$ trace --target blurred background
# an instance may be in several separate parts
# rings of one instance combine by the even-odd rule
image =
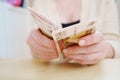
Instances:
[[[27,4],[26,2],[28,1],[24,0],[0,0],[0,58],[20,58],[20,57],[24,58],[29,57],[31,56],[30,52],[26,43],[26,38],[28,34],[29,24],[29,14],[26,8]]]
[[[0,59],[11,58],[30,58],[31,56],[29,49],[26,43],[26,38],[28,35],[28,33],[30,29],[29,20],[30,20],[29,17],[30,16],[28,11],[27,10],[27,6],[32,4],[29,3],[30,0],[0,0]],[[116,4],[118,8],[119,13],[120,15],[120,0],[116,0]]]

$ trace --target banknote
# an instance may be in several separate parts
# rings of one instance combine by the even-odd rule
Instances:
[[[66,28],[59,29],[55,31],[52,32],[52,36],[56,45],[56,47],[58,51],[59,56],[61,56],[61,59],[65,59],[65,57],[63,53],[62,54],[62,50],[63,49],[71,46],[78,45],[78,43],[81,37],[83,37],[90,34],[94,33],[96,29],[96,21],[91,21],[89,22],[85,25],[78,23],[80,24],[73,25]],[[61,47],[59,42],[62,42],[62,49],[61,50]]]
[[[95,20],[93,20],[86,22],[86,24],[79,23],[65,28],[59,28],[58,26],[54,25],[54,23],[47,18],[43,16],[39,13],[33,9],[31,8],[29,8],[29,10],[34,20],[34,21],[41,30],[43,34],[50,38],[54,40],[58,53],[59,57],[58,61],[64,61],[65,59],[65,57],[63,53],[62,54],[62,49],[66,48],[71,46],[78,45],[78,41],[79,41],[81,37],[88,35],[95,32],[96,27],[97,23],[97,21]],[[61,45],[62,43],[62,47]]]
[[[53,23],[45,17],[40,14],[38,14],[38,12],[31,8],[28,8],[32,17],[33,17],[34,22],[38,25],[36,26],[39,27],[45,36],[46,35],[48,37],[52,38],[52,35],[51,35],[53,31],[57,30],[56,29],[56,26],[53,24],[55,23]]]

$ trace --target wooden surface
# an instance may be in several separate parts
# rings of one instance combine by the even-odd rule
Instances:
[[[63,64],[47,63],[43,63],[37,60],[33,59],[9,59],[7,60],[0,60],[0,80],[120,80],[120,61],[119,59],[113,60],[105,60],[96,65],[90,66],[81,66],[77,64]]]

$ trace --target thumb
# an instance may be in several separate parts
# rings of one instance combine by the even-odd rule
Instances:
[[[81,46],[88,46],[101,42],[103,39],[104,38],[102,33],[98,32],[94,33],[83,37],[81,39],[80,37],[79,44]]]

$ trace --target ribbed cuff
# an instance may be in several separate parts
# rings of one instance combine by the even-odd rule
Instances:
[[[115,52],[114,57],[115,58],[120,58],[120,43],[114,40],[105,40],[109,43],[110,43],[114,50],[114,54]]]

